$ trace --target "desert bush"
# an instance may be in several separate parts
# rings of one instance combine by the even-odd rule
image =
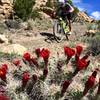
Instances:
[[[89,48],[91,51],[93,56],[95,56],[100,54],[100,33],[96,33],[98,34],[94,37],[92,38],[91,39],[89,43],[91,44],[89,44]]]
[[[24,20],[26,20],[30,17],[31,17],[32,10],[35,3],[35,0],[15,0],[14,3],[14,10],[16,15],[20,18]]]
[[[51,0],[49,0],[46,2],[46,6],[52,8],[53,7],[52,4]]]
[[[41,19],[41,14],[40,14],[38,9],[34,9],[31,14],[31,17],[34,21],[36,18]]]
[[[33,28],[34,27],[40,30],[49,30],[47,29],[52,27],[52,24],[50,20],[46,20],[45,18],[41,20],[42,19],[36,18],[35,20],[31,19],[28,20],[28,27]]]
[[[97,28],[100,32],[100,20],[98,20],[97,23],[98,27]]]
[[[89,23],[85,24],[87,25],[87,30],[97,30],[98,26],[96,23]]]

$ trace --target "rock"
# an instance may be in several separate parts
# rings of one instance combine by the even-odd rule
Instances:
[[[5,17],[2,17],[2,19],[9,18],[13,12],[13,8],[12,4],[10,0],[0,0],[0,16],[3,15]]]
[[[47,0],[36,0],[35,3],[34,8],[33,6],[33,10],[35,8],[40,8],[42,6],[46,5]]]
[[[1,14],[0,15],[0,21],[3,19],[5,19],[5,16]]]
[[[4,43],[8,44],[8,39],[4,36],[6,35],[0,35],[0,43]]]
[[[10,0],[1,0],[1,3],[6,4],[8,3],[9,5],[11,3]]]
[[[15,20],[9,20],[11,19],[7,20],[6,19],[5,24],[10,28],[19,29],[20,27],[20,23],[19,22]]]
[[[26,22],[22,22],[20,25],[21,28],[26,29],[28,28],[28,23]]]
[[[95,36],[95,35],[97,31],[98,30],[87,30],[84,36]]]
[[[13,54],[23,55],[23,53],[27,51],[27,50],[28,49],[23,46],[19,44],[10,44],[12,45],[8,45],[1,48],[1,52],[6,53],[10,53],[8,54],[15,53]]]
[[[85,12],[78,12],[77,16],[78,14],[77,19],[80,21],[85,21],[90,23],[93,22],[94,19],[90,18]]]
[[[2,9],[0,9],[0,14],[3,14],[4,12],[4,10]]]
[[[31,32],[26,32],[25,36],[30,37],[32,37],[33,33]]]

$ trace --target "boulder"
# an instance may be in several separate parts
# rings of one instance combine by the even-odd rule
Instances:
[[[27,51],[27,50],[28,49],[23,46],[19,44],[11,44],[6,46],[5,46],[0,49],[1,51],[0,52],[12,54],[12,53],[20,55],[24,55],[22,54]]]

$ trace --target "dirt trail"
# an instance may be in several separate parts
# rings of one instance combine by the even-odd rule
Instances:
[[[46,31],[36,29],[32,31],[31,29],[31,31],[27,30],[24,30],[16,32],[15,33],[9,32],[9,34],[8,34],[10,38],[13,42],[13,43],[17,43],[22,45],[26,47],[31,52],[33,52],[35,48],[43,47],[46,48],[50,49],[51,53],[54,54],[55,54],[60,51],[63,51],[63,46],[66,45],[72,45],[78,43],[80,43],[80,41],[76,41],[77,39],[78,38],[84,34],[86,30],[86,26],[78,23],[73,23],[72,26],[72,32],[73,34],[68,38],[71,40],[67,41],[68,40],[64,41],[60,42],[62,43],[58,43],[54,40],[53,39],[53,35],[52,31],[53,32],[51,28],[47,30],[44,30]],[[29,36],[25,35],[27,34],[31,35]],[[2,45],[0,45],[1,48],[2,46]],[[3,44],[4,47],[5,44]]]

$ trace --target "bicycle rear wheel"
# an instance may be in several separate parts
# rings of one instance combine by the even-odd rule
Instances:
[[[59,20],[56,19],[55,21],[54,19],[53,30],[54,37],[57,41],[61,41],[63,36],[64,36],[64,33],[63,28],[62,28],[60,23]]]

